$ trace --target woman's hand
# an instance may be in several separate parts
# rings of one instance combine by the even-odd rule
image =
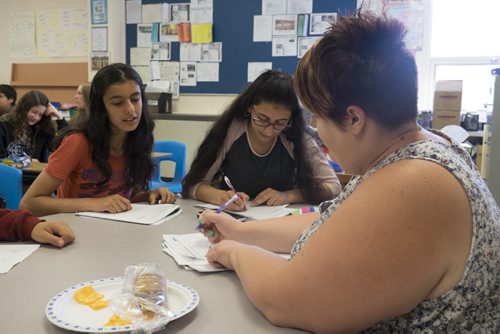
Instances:
[[[130,201],[126,198],[120,195],[116,194],[105,197],[101,198],[93,198],[89,199],[92,204],[92,209],[88,211],[101,212],[117,213],[127,211],[132,209]]]
[[[162,187],[157,188],[157,189],[149,191],[148,198],[148,202],[151,204],[158,204],[173,203],[177,200],[175,194],[168,189],[163,187]]]
[[[238,199],[230,204],[227,208],[228,210],[235,211],[242,211],[246,210],[246,204],[249,199],[248,195],[242,192],[238,192]],[[231,190],[222,193],[219,205],[223,205],[225,203],[235,195],[235,193]]]
[[[206,257],[209,263],[218,266],[223,266],[229,269],[234,270],[233,262],[234,256],[237,250],[243,248],[248,247],[252,247],[232,240],[223,240],[217,244],[212,246],[207,253]]]
[[[271,206],[277,206],[291,203],[286,192],[281,192],[271,188],[268,188],[258,194],[252,202],[252,206],[257,206],[265,203],[266,205]]]
[[[201,231],[208,239],[212,243],[217,243],[225,239],[231,239],[235,240],[237,238],[239,231],[241,227],[241,223],[233,217],[223,212],[217,213],[211,210],[206,210],[199,216],[202,226]]]
[[[61,247],[65,246],[73,241],[75,237],[71,229],[68,224],[62,221],[42,221],[35,225],[31,233],[31,238],[35,241],[39,243],[48,243],[54,245],[52,246]]]

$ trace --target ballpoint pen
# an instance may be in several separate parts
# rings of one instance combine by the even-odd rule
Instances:
[[[217,214],[225,210],[228,206],[239,198],[240,197],[236,194],[231,197],[231,198],[216,209],[215,213],[217,213]],[[201,217],[197,222],[197,224],[196,229],[200,230],[201,229],[204,227],[203,220]],[[208,229],[207,234],[210,237],[214,235],[213,231],[209,230]]]

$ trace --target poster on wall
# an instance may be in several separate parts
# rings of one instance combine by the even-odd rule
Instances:
[[[93,71],[97,71],[111,63],[109,61],[110,57],[109,53],[92,53],[91,56],[91,70]]]
[[[95,52],[104,52],[108,51],[107,48],[107,37],[108,39],[107,32],[107,27],[92,27],[92,51]]]
[[[107,16],[107,0],[91,0],[91,20],[93,25],[96,24],[107,24],[108,19]]]

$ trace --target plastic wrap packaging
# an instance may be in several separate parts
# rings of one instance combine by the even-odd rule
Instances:
[[[170,320],[172,314],[167,305],[167,291],[166,280],[163,272],[159,264],[151,263],[144,263],[128,266],[125,270],[124,284],[120,292],[112,297],[112,305],[114,312],[122,318],[131,321],[134,325],[135,329],[131,333],[150,333],[164,327]]]

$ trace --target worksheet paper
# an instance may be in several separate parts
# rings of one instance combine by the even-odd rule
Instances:
[[[163,235],[162,250],[173,258],[177,264],[188,270],[195,270],[201,272],[212,272],[229,270],[222,267],[217,267],[209,263],[206,258],[206,255],[211,245],[207,238],[202,233],[182,234],[184,235],[167,234]],[[278,254],[283,258],[288,259],[290,258],[290,254]]]
[[[274,206],[265,206],[265,205],[253,207],[251,203],[247,203],[247,210],[243,211],[235,211],[225,210],[225,212],[250,219],[258,220],[263,219],[274,218],[286,216],[292,214],[297,209],[287,208],[288,205]],[[217,205],[202,203],[194,206],[205,209],[210,209],[215,210],[219,207]]]
[[[32,253],[39,248],[40,244],[0,244],[0,274],[7,273],[15,264],[22,262],[26,258]]]
[[[77,212],[76,215],[98,218],[117,221],[147,225],[157,225],[166,221],[180,214],[182,211],[178,205],[168,204],[154,204],[156,205],[132,203],[132,209],[128,211],[117,213],[84,212]]]

